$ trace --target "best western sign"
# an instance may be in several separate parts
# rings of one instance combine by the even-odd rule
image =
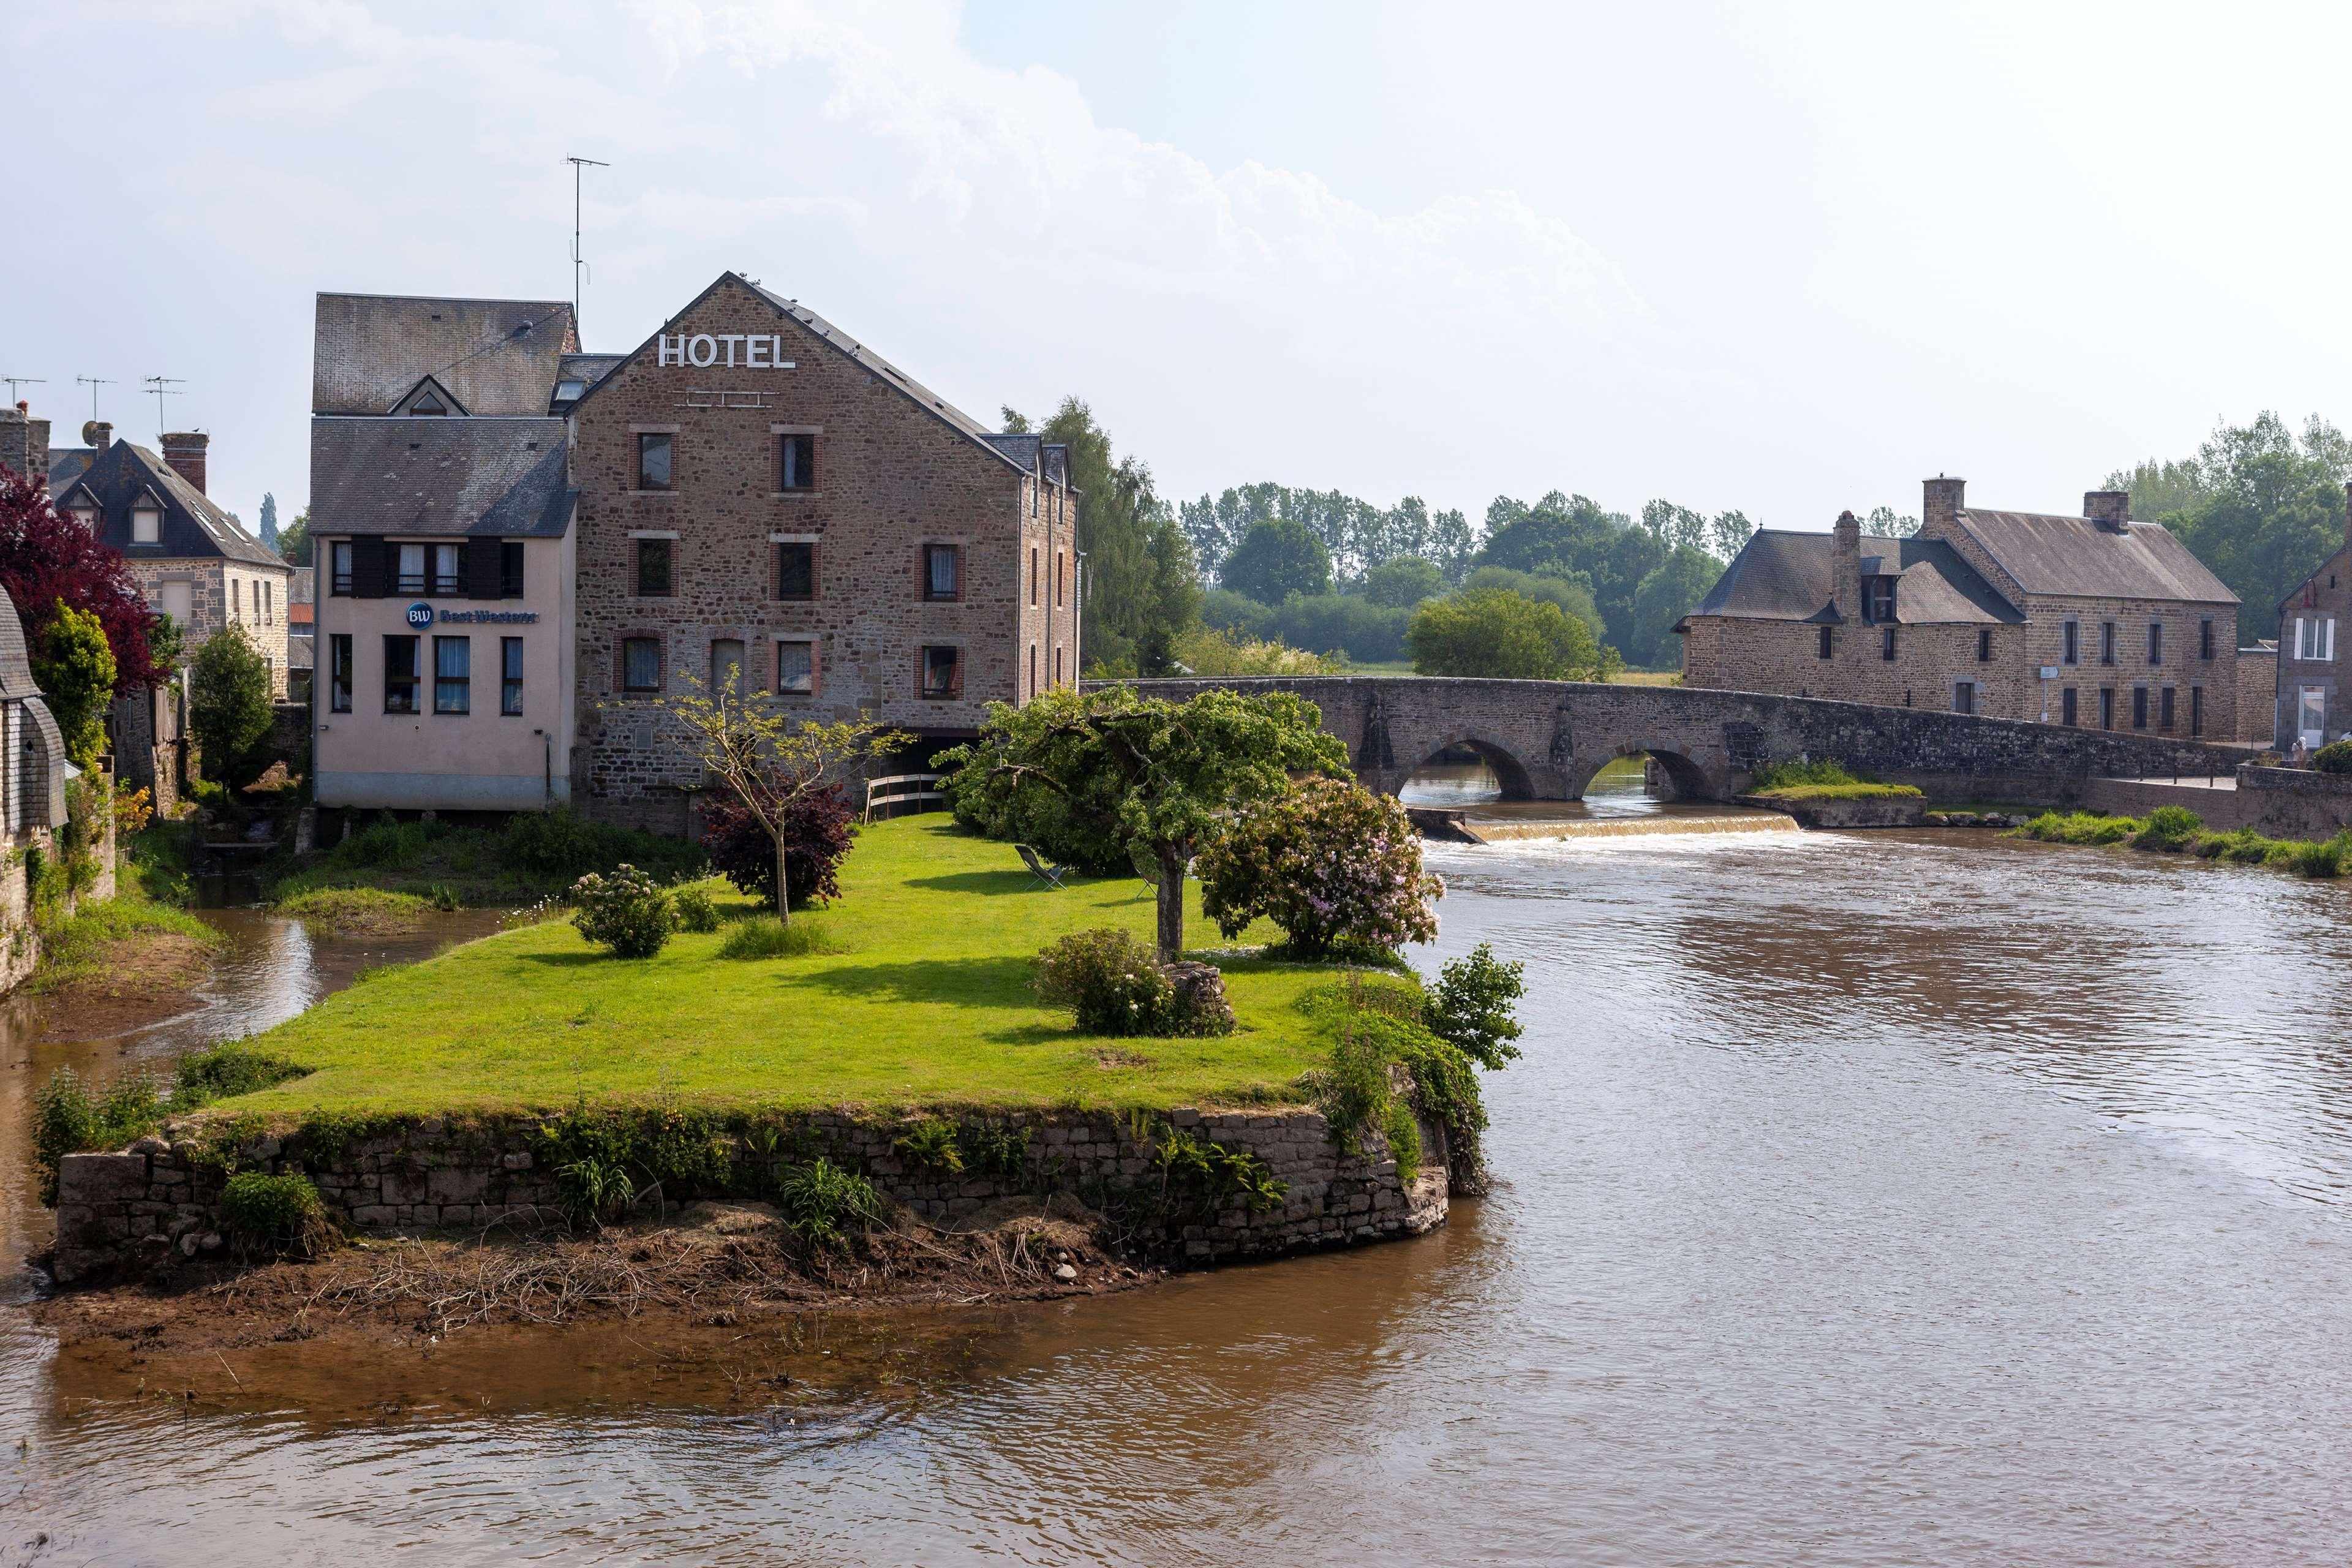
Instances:
[[[658,365],[665,366],[794,369],[793,362],[785,359],[781,334],[707,333],[694,335],[657,336]]]

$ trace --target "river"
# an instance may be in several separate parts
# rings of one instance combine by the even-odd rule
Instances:
[[[1487,1080],[1497,1190],[1420,1241],[1195,1275],[1129,1295],[1012,1312],[790,1324],[790,1331],[624,1324],[330,1357],[298,1343],[178,1373],[195,1398],[156,1398],[119,1355],[60,1352],[0,1307],[0,1426],[13,1494],[0,1500],[0,1563],[2099,1563],[2340,1562],[2351,1555],[2352,1131],[2346,1123],[2352,889],[2135,853],[2051,849],[1981,833],[1664,832],[1432,849],[1449,887],[1432,963],[1485,940],[1528,966],[1525,1059]]]

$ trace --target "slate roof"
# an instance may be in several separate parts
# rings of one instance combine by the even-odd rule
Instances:
[[[31,671],[27,644],[13,599],[4,588],[0,590],[0,697],[14,699],[36,698],[40,695]]]
[[[2239,599],[2167,529],[2156,523],[2133,521],[2126,532],[2116,532],[2087,518],[1967,508],[1958,513],[1958,521],[2029,595],[2127,598],[2235,605]]]
[[[61,495],[66,488],[88,470],[96,455],[95,448],[89,447],[51,448],[48,479],[51,496]]]
[[[380,534],[561,537],[568,529],[577,492],[567,483],[564,421],[556,417],[395,419],[322,416],[312,419],[310,518],[316,535]]]
[[[1764,530],[1753,535],[1691,615],[1836,624],[1854,615],[1857,606],[1832,607],[1834,539],[1827,533]],[[1944,542],[1915,538],[1896,539],[1864,536],[1859,541],[1864,575],[1898,575],[1895,617],[1897,624],[2017,624],[2025,617]]]
[[[560,388],[566,380],[577,380],[583,384],[581,396],[629,358],[625,354],[589,353],[571,353],[561,356],[555,387],[551,389],[547,411],[551,414],[566,409],[579,399],[560,395]]]
[[[119,439],[73,479],[60,488],[52,470],[52,497],[60,511],[94,500],[100,512],[97,531],[100,541],[133,560],[226,558],[245,564],[292,571],[287,561],[245,531],[240,524],[168,465],[159,454],[125,439]],[[131,514],[135,501],[151,495],[163,511],[157,545],[131,543]]]
[[[580,349],[572,307],[565,301],[460,300],[321,292],[317,296],[312,409],[320,414],[384,415],[426,375],[436,377],[472,416],[544,416],[562,360]]]

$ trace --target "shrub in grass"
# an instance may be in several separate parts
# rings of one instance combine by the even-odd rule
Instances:
[[[184,1058],[177,1068],[179,1088],[173,1100],[176,1108],[184,1109],[214,1100],[256,1092],[308,1073],[310,1069],[232,1041]]]
[[[776,1185],[776,1205],[788,1226],[806,1241],[817,1247],[840,1247],[853,1231],[862,1231],[880,1216],[882,1204],[871,1183],[860,1174],[844,1170],[821,1156],[809,1165],[788,1168]]]
[[[229,1177],[219,1202],[223,1226],[244,1243],[268,1247],[289,1247],[306,1252],[315,1251],[328,1238],[329,1229],[323,1203],[313,1183],[301,1174],[272,1175],[250,1171]]]
[[[575,908],[572,921],[585,940],[609,948],[617,957],[647,958],[660,952],[676,928],[676,916],[668,895],[646,873],[625,862],[609,874],[590,873],[574,883],[572,894]]]
[[[1423,869],[1419,837],[1401,803],[1345,780],[1310,779],[1279,797],[1249,805],[1197,858],[1203,910],[1230,939],[1262,916],[1283,927],[1293,952],[1317,958],[1340,949],[1391,952],[1408,942],[1426,942],[1437,934],[1433,903],[1444,895],[1443,882]]]
[[[1099,928],[1074,933],[1041,951],[1036,959],[1035,993],[1050,1005],[1070,1009],[1082,1032],[1116,1037],[1152,1035],[1164,1031],[1176,988],[1156,962],[1153,951],[1120,929]]]
[[[2336,774],[2352,773],[2352,740],[2340,740],[2319,748],[2311,757],[2313,767],[2318,771]]]
[[[2159,807],[2151,812],[2144,826],[2133,841],[2137,847],[2176,852],[2188,846],[2202,829],[2201,817],[2185,806],[2168,805]]]
[[[1494,1071],[1521,1054],[1512,1043],[1523,1031],[1516,1017],[1516,1005],[1526,994],[1521,963],[1496,961],[1490,945],[1482,942],[1468,956],[1444,963],[1425,1008],[1429,1029],[1485,1068]]]
[[[770,914],[737,921],[730,925],[717,952],[724,959],[754,960],[797,957],[821,953],[837,953],[846,949],[823,922],[803,916],[787,923]]]
[[[700,888],[689,885],[672,889],[670,899],[679,930],[691,933],[707,934],[717,931],[720,923],[718,909],[710,895]]]
[[[161,1121],[165,1105],[156,1082],[142,1076],[121,1079],[100,1093],[69,1068],[58,1068],[35,1096],[34,1153],[41,1204],[54,1207],[58,1194],[58,1162],[64,1154],[100,1148],[116,1148],[152,1130]]]
[[[839,899],[838,868],[852,847],[853,814],[844,785],[799,798],[784,808],[783,824],[791,908],[794,910]],[[713,868],[741,892],[774,906],[777,842],[739,799],[713,797],[705,806],[703,846]]]
[[[2352,857],[2352,834],[2341,834],[2328,840],[2294,842],[2287,846],[2283,860],[2287,868],[2307,878],[2336,878],[2345,875],[2348,857]]]

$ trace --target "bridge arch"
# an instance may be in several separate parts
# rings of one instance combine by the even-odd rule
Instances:
[[[1608,755],[1594,754],[1591,762],[1573,770],[1568,781],[1571,798],[1583,799],[1593,777],[1610,763],[1624,758],[1645,755],[1658,764],[1665,784],[1664,799],[1719,798],[1724,792],[1722,781],[1675,743],[1667,741],[1637,740],[1617,742]]]
[[[1539,797],[1530,772],[1508,746],[1487,733],[1462,730],[1433,742],[1418,742],[1413,749],[1422,753],[1400,772],[1396,794],[1405,787],[1414,774],[1450,750],[1460,748],[1475,752],[1495,773],[1504,800],[1528,800]]]

